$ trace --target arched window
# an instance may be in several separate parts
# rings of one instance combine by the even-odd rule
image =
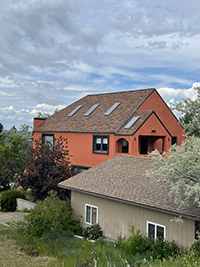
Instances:
[[[116,145],[116,152],[119,153],[128,153],[129,151],[129,144],[127,140],[123,138],[121,138],[117,140]]]

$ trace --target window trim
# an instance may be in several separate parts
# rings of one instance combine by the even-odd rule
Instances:
[[[108,155],[109,153],[109,135],[93,135],[93,151],[91,151],[95,154],[103,154]],[[99,150],[95,150],[96,142],[95,140],[98,138],[101,138],[101,145],[102,147],[102,142],[103,138],[107,138],[108,142],[107,146],[108,145],[107,151]]]
[[[53,145],[52,148],[54,145],[55,139],[55,135],[53,134],[48,134],[42,133],[42,143],[45,144],[45,136],[52,136],[53,138]]]
[[[151,224],[155,226],[155,236],[152,238],[156,239],[157,237],[156,238],[157,232],[157,228],[158,226],[164,228],[164,239],[166,239],[166,226],[159,224],[149,221],[147,221],[147,226],[146,233],[147,231],[147,236],[149,236],[148,229],[148,225]]]
[[[98,223],[98,207],[90,204],[88,204],[86,202],[85,207],[85,223],[91,225],[93,225]],[[87,215],[86,217],[87,213],[87,207],[91,207],[91,210],[94,208],[96,208],[97,212],[96,215],[96,221],[94,224],[90,223],[92,222],[92,213],[91,211],[90,217],[90,222],[87,222],[86,219]]]

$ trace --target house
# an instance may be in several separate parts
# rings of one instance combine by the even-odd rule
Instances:
[[[176,143],[180,145],[183,139],[183,129],[176,118],[155,89],[149,89],[113,93],[88,95],[84,97],[46,119],[34,118],[34,127],[33,138],[36,139],[42,137],[44,141],[49,141],[53,143],[55,138],[62,136],[68,140],[68,145],[69,151],[72,156],[71,163],[75,169],[78,165],[81,170],[85,170],[109,159],[121,154],[139,156],[145,156],[156,149],[160,152],[168,151],[172,144]]]
[[[151,163],[151,159],[146,157],[142,157],[118,155],[108,160],[59,184],[60,188],[65,188],[71,190],[71,203],[73,211],[73,216],[82,215],[81,226],[86,227],[96,223],[99,223],[103,231],[104,236],[112,240],[116,240],[119,235],[128,237],[128,228],[130,224],[134,225],[135,229],[139,229],[143,235],[149,235],[154,237],[161,236],[170,241],[175,240],[178,246],[185,248],[190,246],[194,243],[196,228],[200,220],[200,213],[199,207],[195,206],[179,211],[174,203],[173,197],[169,196],[166,186],[158,186],[153,183],[145,175],[146,170],[152,168]],[[185,222],[181,225],[175,222],[171,222],[172,218],[182,216]]]

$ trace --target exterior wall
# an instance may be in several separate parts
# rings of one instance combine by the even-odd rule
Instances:
[[[174,218],[174,216],[144,208],[138,207],[131,205],[126,204],[115,201],[84,194],[79,192],[71,191],[71,203],[73,210],[73,216],[75,217],[82,214],[81,226],[86,227],[89,225],[85,223],[85,204],[93,205],[98,207],[98,222],[103,230],[103,233],[105,237],[116,240],[119,235],[128,237],[128,227],[130,224],[134,225],[136,230],[139,229],[143,235],[147,235],[147,221],[148,221],[166,226],[166,239],[170,241],[175,240],[178,246],[185,248],[191,246],[194,242],[195,226],[195,222],[186,218],[182,226],[174,222],[169,221]]]
[[[150,152],[156,148],[161,152],[162,148],[162,144],[157,141],[153,139],[154,137],[159,138],[157,137],[165,138],[164,147],[165,151],[167,151],[171,145],[171,141],[167,141],[170,136],[158,119],[154,114],[142,125],[142,126],[136,133],[134,136],[116,136],[113,134],[96,134],[99,135],[109,135],[109,154],[93,153],[93,133],[77,133],[55,132],[54,134],[55,138],[60,138],[58,137],[63,136],[63,138],[67,138],[69,152],[72,156],[70,160],[71,160],[71,164],[89,167],[95,166],[117,155],[122,154],[118,152],[117,145],[117,140],[123,138],[127,140],[129,144],[129,152],[124,155],[132,155],[136,156],[140,155],[140,136],[145,136],[152,137],[148,145],[148,152]],[[34,139],[38,139],[42,136],[41,132],[34,132]],[[53,133],[51,132],[43,132],[44,134]],[[156,132],[152,132],[152,128],[156,130]]]
[[[177,145],[181,145],[181,143],[184,139],[184,137],[182,136],[184,133],[182,126],[179,124],[177,120],[171,112],[165,103],[161,98],[155,90],[138,109],[139,110],[154,110],[155,112],[159,117],[167,129],[168,129],[172,136],[177,136]]]
[[[59,138],[61,135],[63,138],[67,138],[69,152],[72,156],[70,160],[71,164],[89,167],[92,167],[105,161],[113,157],[118,154],[121,154],[116,152],[116,141],[120,138],[124,138],[129,142],[130,152],[125,155],[130,155],[133,151],[132,144],[133,146],[133,136],[126,136],[128,137],[120,136],[115,136],[112,134],[96,134],[99,135],[109,135],[109,154],[100,154],[93,153],[93,134],[91,133],[69,133],[61,132],[63,133],[55,132],[56,133],[48,132],[34,132],[33,140],[41,138],[42,134],[47,134],[51,133],[54,134],[55,138]]]
[[[164,151],[168,151],[171,146],[171,137],[167,131],[155,115],[156,114],[152,114],[151,116],[142,126],[134,135],[132,140],[133,140],[134,143],[132,153],[131,155],[138,155],[140,152],[140,143],[139,141],[140,137],[151,137],[151,139],[148,144],[148,152],[151,152],[156,149],[160,152],[162,152],[162,146],[158,140],[156,143],[156,139],[160,137],[160,138],[164,138]],[[156,132],[152,132],[153,129],[157,131]],[[136,137],[136,141],[135,139]]]
[[[34,118],[34,122],[33,129],[34,130],[41,124],[43,123],[45,119],[41,118]]]

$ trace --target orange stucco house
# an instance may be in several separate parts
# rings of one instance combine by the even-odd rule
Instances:
[[[51,142],[56,138],[62,136],[68,139],[68,145],[69,151],[72,156],[71,163],[75,169],[78,165],[82,170],[92,167],[117,155],[122,154],[136,156],[144,156],[156,149],[160,152],[168,151],[172,144],[176,143],[180,145],[184,138],[184,132],[182,127],[172,112],[156,90],[157,89],[150,89],[138,90],[114,93],[88,95],[75,102],[46,119],[34,118],[34,139],[42,138]]]

